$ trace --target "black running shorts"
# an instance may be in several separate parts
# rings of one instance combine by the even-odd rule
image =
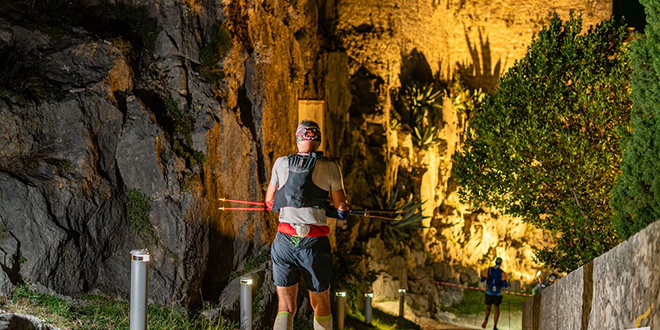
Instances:
[[[331,249],[328,237],[308,237],[302,238],[278,232],[271,247],[271,255],[273,266],[273,278],[276,286],[286,287],[298,284],[302,274],[308,290],[318,293],[327,290],[330,286],[333,271]]]
[[[501,295],[493,295],[485,294],[485,305],[491,305],[500,306],[502,302],[503,298],[503,296]]]

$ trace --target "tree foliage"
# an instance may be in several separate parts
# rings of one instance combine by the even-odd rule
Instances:
[[[631,98],[633,105],[629,127],[624,133],[621,145],[624,151],[621,166],[622,173],[612,193],[613,222],[620,237],[626,239],[660,217],[660,163],[658,159],[660,152],[660,102],[660,2],[647,0],[640,2],[646,7],[647,23],[644,36],[640,36],[631,43],[630,62],[633,69],[631,80],[632,89]]]
[[[614,184],[620,162],[617,127],[627,123],[630,111],[629,90],[629,67],[627,63],[626,31],[612,20],[605,21],[583,34],[581,18],[572,17],[565,23],[555,14],[550,21],[534,38],[524,58],[520,60],[501,78],[495,94],[489,95],[470,121],[463,153],[456,158],[455,174],[460,184],[459,192],[464,200],[480,206],[494,207],[556,234],[555,245],[536,252],[536,258],[547,265],[566,271],[574,269],[606,251],[618,242],[612,225],[609,194]]]

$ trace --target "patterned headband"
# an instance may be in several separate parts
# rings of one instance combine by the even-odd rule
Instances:
[[[321,132],[319,128],[314,126],[303,126],[299,128],[298,128],[295,135],[296,137],[296,141],[297,143],[303,141],[321,141]]]

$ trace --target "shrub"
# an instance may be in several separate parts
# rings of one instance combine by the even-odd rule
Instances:
[[[216,23],[210,29],[208,41],[202,48],[201,53],[200,69],[200,74],[202,78],[210,82],[218,82],[224,78],[224,73],[220,67],[217,64],[230,48],[232,40],[231,35],[224,24]]]
[[[37,101],[44,99],[48,96],[50,87],[49,83],[38,70],[38,65],[39,57],[34,53],[29,53],[13,45],[0,44],[0,98],[8,100],[15,97],[20,101],[32,100]]]
[[[126,205],[127,219],[130,230],[135,234],[142,236],[146,241],[148,247],[154,246],[159,242],[152,225],[149,220],[149,212],[151,208],[149,198],[137,189],[129,188],[126,190],[127,198],[127,207]]]
[[[629,92],[629,67],[627,63],[626,31],[613,20],[604,21],[587,33],[582,33],[581,19],[572,17],[563,23],[555,13],[550,22],[534,38],[524,58],[518,61],[501,79],[495,95],[487,96],[468,124],[464,153],[455,157],[454,175],[459,183],[459,194],[464,201],[496,208],[556,234],[555,245],[537,252],[536,258],[549,266],[565,271],[573,270],[618,244],[611,222],[611,210],[608,204],[609,194],[614,184],[620,159],[617,127],[627,123],[630,109]]]
[[[632,92],[631,97],[633,105],[629,126],[622,130],[624,137],[621,144],[624,151],[621,166],[621,173],[613,190],[611,204],[613,211],[613,222],[620,239],[626,239],[651,223],[660,219],[660,162],[656,159],[660,151],[660,145],[657,141],[660,134],[660,88],[660,4],[656,1],[641,1],[645,7],[647,20],[646,34],[637,36],[636,40],[631,42],[630,62],[633,69],[631,77]]]

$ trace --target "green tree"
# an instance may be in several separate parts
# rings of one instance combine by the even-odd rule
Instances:
[[[461,198],[478,206],[494,207],[555,234],[555,245],[536,252],[536,258],[547,265],[566,271],[574,269],[606,251],[617,244],[617,237],[613,229],[609,204],[609,194],[615,182],[620,160],[617,127],[628,122],[631,107],[629,97],[629,67],[627,63],[626,30],[610,19],[582,34],[582,19],[574,17],[563,23],[555,13],[548,24],[534,38],[524,58],[520,60],[501,78],[495,94],[487,96],[470,121],[463,152],[455,158],[455,174],[460,185]]]
[[[660,152],[660,104],[660,5],[657,1],[641,0],[646,9],[647,23],[644,36],[639,36],[631,42],[630,63],[633,70],[631,76],[632,93],[631,98],[633,105],[630,122],[621,144],[624,151],[621,166],[622,173],[612,193],[611,205],[613,210],[613,222],[620,238],[626,239],[660,217],[660,163],[658,159]]]

